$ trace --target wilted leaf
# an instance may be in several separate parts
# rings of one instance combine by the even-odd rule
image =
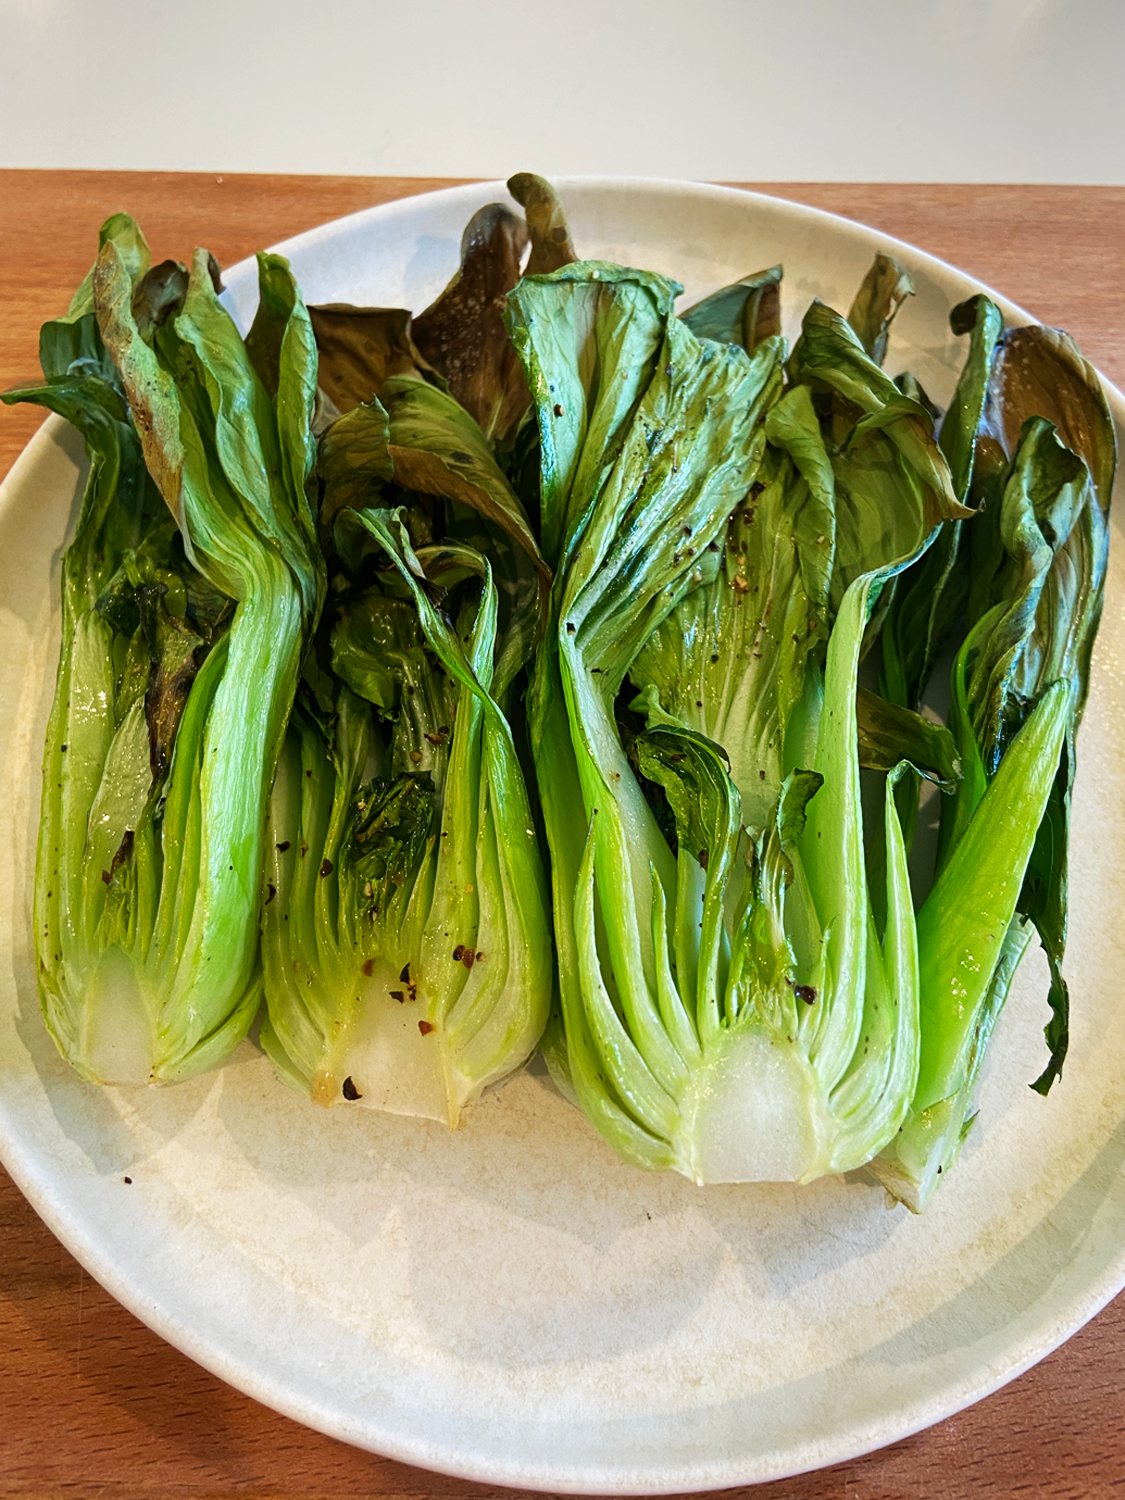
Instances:
[[[534,562],[540,576],[541,605],[544,609],[551,576],[530,529],[520,501],[500,469],[479,426],[453,398],[420,380],[403,378],[386,383],[383,398],[389,419],[389,451],[395,481],[405,489],[461,502],[488,519],[513,538]]]
[[[386,379],[401,375],[429,378],[434,371],[413,340],[411,326],[412,315],[408,310],[392,308],[358,308],[341,303],[308,307],[319,355],[318,383],[343,415],[378,396]]]
[[[1053,423],[1062,442],[1085,461],[1092,476],[1103,513],[1108,514],[1116,464],[1116,442],[1114,424],[1097,373],[1068,334],[1059,330],[1034,325],[1008,330],[1000,339],[992,369],[987,416],[994,436],[1000,441],[1008,458],[1014,454],[1025,420],[1037,415]]]
[[[565,213],[557,193],[546,179],[530,173],[519,173],[509,179],[507,185],[514,199],[524,208],[532,247],[525,275],[547,274],[579,260],[571,239]]]
[[[777,265],[724,287],[696,304],[682,315],[682,319],[697,337],[740,344],[749,353],[764,339],[781,333],[780,294],[782,267]]]
[[[951,791],[960,777],[961,765],[954,739],[947,728],[905,708],[890,703],[879,695],[861,687],[857,690],[856,703],[859,761],[862,767],[889,772],[902,761],[908,761],[917,771],[946,791]]]
[[[881,367],[885,357],[890,327],[902,304],[915,290],[913,280],[906,268],[894,257],[879,252],[856,294],[848,314],[848,320],[870,358]]]
[[[518,359],[510,343],[501,317],[506,295],[519,280],[521,259],[528,243],[525,224],[501,204],[489,204],[479,210],[469,222],[461,242],[461,268],[436,301],[413,321],[413,336],[418,349],[448,381],[450,392],[472,415],[488,438],[508,442],[531,401]]]

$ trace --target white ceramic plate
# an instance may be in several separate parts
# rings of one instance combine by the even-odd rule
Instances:
[[[1047,1102],[1026,1087],[1042,1066],[1046,976],[1038,952],[1022,968],[993,1047],[978,1130],[925,1218],[886,1209],[882,1192],[857,1178],[790,1186],[697,1189],[675,1176],[650,1176],[623,1164],[535,1070],[485,1100],[462,1132],[343,1108],[323,1112],[280,1085],[248,1042],[220,1071],[167,1091],[98,1090],[81,1083],[58,1058],[40,1023],[31,953],[30,900],[42,736],[56,664],[58,555],[81,478],[80,443],[52,418],[11,472],[0,501],[0,949],[0,1143],[5,1164],[41,1215],[90,1272],[154,1330],[227,1381],[304,1423],[387,1455],[481,1481],[577,1492],[667,1492],[737,1485],[836,1463],[909,1434],[984,1396],[1056,1347],[1125,1284],[1125,898],[1118,858],[1125,845],[1125,636],[1121,538],[1116,535],[1075,798],[1069,973],[1075,1013],[1067,1073]],[[875,249],[892,247],[912,269],[919,292],[898,318],[887,363],[892,374],[909,364],[937,400],[948,400],[962,353],[946,326],[948,309],[979,286],[926,255],[828,215],[750,194],[667,182],[585,180],[561,183],[581,250],[676,275],[692,296],[782,260],[787,333],[814,294],[845,308]],[[285,246],[308,299],[422,307],[455,269],[460,231],[472,210],[504,192],[496,183],[390,204],[302,236]],[[252,266],[228,273],[234,308],[245,323],[255,300]]]

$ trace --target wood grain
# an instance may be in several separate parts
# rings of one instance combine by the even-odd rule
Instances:
[[[444,1478],[354,1450],[268,1411],[203,1371],[136,1321],[76,1264],[0,1171],[0,1497],[67,1496],[104,1500],[246,1497],[268,1500],[361,1497],[430,1500],[509,1493]],[[437,180],[0,171],[0,389],[36,373],[37,327],[62,308],[92,260],[97,226],[109,212],[126,207],[140,219],[160,259],[206,243],[225,264],[308,227],[375,203],[448,184]],[[758,1500],[1006,1500],[1010,1497],[1098,1500],[1125,1494],[1125,1300],[1124,1296],[1040,1365],[978,1406],[882,1452],[812,1475],[747,1490]],[[1077,337],[1088,356],[1115,382],[1125,385],[1125,189],[774,184],[756,186],[860,220],[941,255]],[[37,412],[0,411],[0,476],[7,471],[39,421]]]

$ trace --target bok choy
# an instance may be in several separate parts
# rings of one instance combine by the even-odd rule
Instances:
[[[918,919],[937,956],[951,905],[967,900],[962,868],[978,807],[993,798],[1029,824],[1034,840],[1014,912],[989,914],[990,948],[975,988],[932,986],[917,1092],[903,1130],[871,1167],[882,1182],[913,1209],[922,1210],[957,1155],[975,1117],[975,1098],[991,1034],[1026,948],[1037,931],[1050,966],[1049,1062],[1031,1086],[1044,1095],[1062,1072],[1068,1041],[1069,993],[1062,971],[1067,929],[1067,851],[1077,732],[1089,687],[1090,660],[1104,595],[1108,548],[1106,517],[1115,469],[1115,435],[1097,378],[1070,340],[1052,330],[1030,327],[1004,331],[997,308],[981,295],[951,313],[954,331],[970,332],[971,351],[942,435],[979,510],[971,525],[948,535],[941,575],[919,572],[901,597],[901,615],[929,617],[927,632],[889,631],[884,641],[884,675],[922,685],[929,666],[926,653],[952,635],[958,646],[953,666],[950,719],[965,774],[942,810],[935,886]],[[1049,702],[1051,743],[1060,744],[1032,773],[1040,783],[1033,806],[1043,805],[1038,819],[1010,792],[1013,768],[1032,732],[1046,733]],[[1026,839],[1027,830],[1013,827],[1002,836],[1001,848]],[[902,648],[911,634],[928,643],[921,657]]]
[[[449,542],[413,550],[403,512],[364,508],[341,510],[336,523],[338,549],[358,563],[366,543],[387,566],[340,606],[319,706],[311,694],[299,705],[272,800],[268,899],[264,913],[263,948],[268,1015],[262,1039],[281,1071],[322,1105],[361,1100],[369,1107],[439,1119],[453,1128],[484,1088],[521,1066],[540,1039],[550,1002],[553,964],[544,878],[522,768],[501,706],[520,661],[498,638],[498,595],[488,560],[470,546]]]
[[[555,1075],[619,1152],[643,1167],[672,1167],[699,1182],[810,1178],[863,1165],[892,1142],[909,1116],[930,1057],[964,1053],[962,1033],[943,1000],[968,954],[987,980],[997,966],[1059,758],[1068,690],[1050,684],[1009,749],[1002,778],[974,809],[957,855],[916,919],[896,790],[935,735],[903,705],[896,715],[857,711],[859,660],[876,636],[898,574],[923,558],[941,528],[971,515],[957,494],[927,406],[885,377],[846,319],[814,303],[783,375],[781,339],[747,337],[745,319],[726,319],[739,342],[699,339],[671,310],[676,288],[658,278],[592,262],[522,281],[509,298],[509,324],[539,416],[543,546],[555,573],[549,630],[537,656],[528,715],[552,861],[561,1002],[547,1045]],[[896,741],[904,745],[884,782],[877,890],[871,890],[859,766],[883,763]],[[905,290],[900,276],[882,275],[861,302],[874,353]],[[861,740],[860,722],[883,730],[877,758]],[[936,758],[957,769],[947,734]]]
[[[305,648],[321,604],[322,578],[305,490],[313,456],[310,428],[316,361],[308,319],[285,261],[261,257],[261,304],[249,348],[217,299],[214,262],[198,251],[190,272],[172,261],[153,268],[143,235],[126,215],[106,222],[96,263],[65,316],[42,330],[43,383],[8,393],[5,400],[33,400],[65,415],[83,432],[92,463],[76,534],[63,562],[62,651],[46,746],[35,894],[35,921],[41,997],[47,1025],[61,1052],[85,1078],[102,1083],[175,1082],[219,1061],[247,1033],[261,995],[257,932],[265,804]]]

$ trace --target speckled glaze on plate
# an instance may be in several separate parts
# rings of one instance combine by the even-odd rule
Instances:
[[[1114,852],[1125,848],[1125,590],[1118,523],[1075,794],[1069,975],[1076,1004],[1066,1076],[1046,1102],[1026,1087],[1042,1066],[1046,971],[1037,950],[1025,961],[995,1038],[982,1095],[981,1124],[925,1218],[887,1209],[882,1191],[855,1177],[791,1186],[696,1188],[675,1176],[650,1176],[621,1163],[535,1067],[484,1099],[462,1131],[344,1108],[324,1112],[282,1086],[249,1042],[219,1071],[169,1090],[95,1090],[61,1063],[40,1022],[32,958],[30,902],[42,739],[58,651],[58,559],[82,480],[81,441],[51,417],[0,490],[0,875],[0,1156],[39,1213],[91,1273],[155,1331],[234,1386],[308,1425],[398,1459],[477,1480],[569,1492],[663,1493],[763,1481],[844,1460],[907,1435],[986,1395],[1061,1343],[1125,1284],[1125,887]],[[918,291],[896,322],[886,367],[910,367],[939,402],[948,400],[962,354],[947,328],[948,309],[980,286],[943,263],[864,228],[807,208],[737,191],[646,180],[577,179],[560,183],[582,251],[675,275],[691,297],[781,260],[787,334],[813,295],[845,307],[876,248],[892,248],[912,268]],[[423,307],[453,271],[464,221],[504,188],[486,183],[389,204],[304,234],[285,245],[308,299]],[[256,296],[249,263],[228,271],[231,306],[245,326]],[[1109,393],[1120,426],[1125,403]]]

